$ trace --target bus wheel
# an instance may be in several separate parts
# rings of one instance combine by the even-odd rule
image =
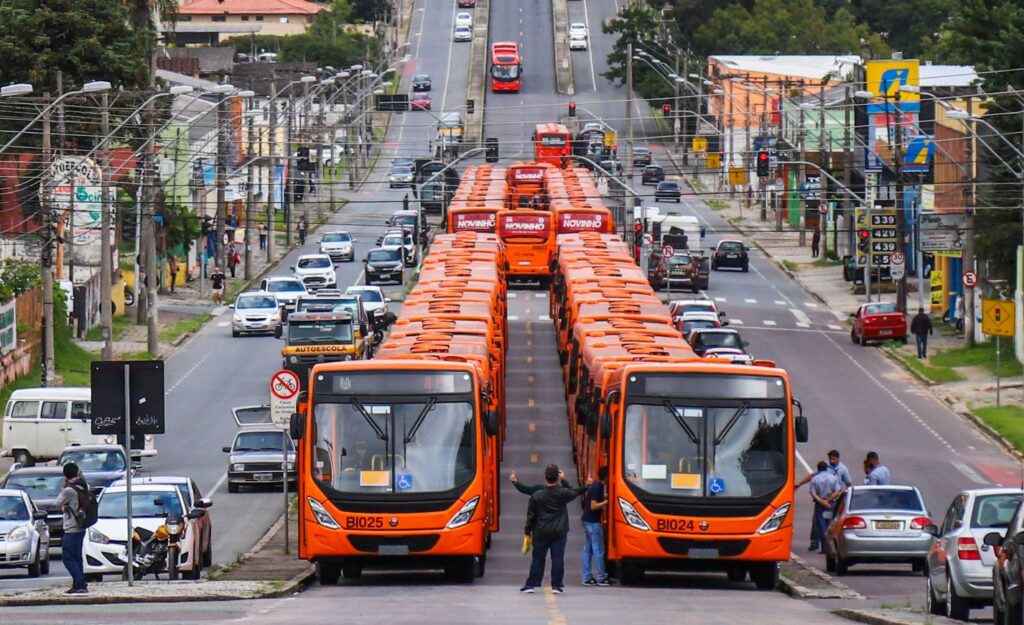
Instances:
[[[315,566],[317,578],[320,584],[325,586],[337,584],[341,570],[338,564],[334,562],[321,561],[317,561]]]
[[[754,564],[750,568],[750,576],[758,590],[774,590],[778,584],[779,578],[779,564],[774,562]]]
[[[742,582],[746,581],[747,575],[747,570],[742,567],[732,567],[727,570],[727,577],[730,582]]]
[[[475,578],[478,577],[477,572],[481,565],[478,559],[472,556],[466,557],[453,557],[445,564],[444,573],[447,578],[458,583],[472,583]]]
[[[346,563],[341,566],[341,570],[342,576],[346,579],[356,579],[362,577],[362,567],[360,564],[352,563]]]
[[[620,561],[619,566],[620,580],[623,585],[634,585],[639,584],[642,580],[645,572],[642,566],[626,561]]]

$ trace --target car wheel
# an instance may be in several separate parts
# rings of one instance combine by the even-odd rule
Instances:
[[[711,270],[714,271],[718,271],[718,265],[714,263],[712,263],[711,266]]]
[[[859,343],[862,347],[866,347],[868,344],[868,342],[865,335],[861,334],[859,337]]]
[[[28,565],[27,572],[29,578],[38,578],[41,573],[41,551],[42,553],[41,544],[37,544],[37,550],[34,562]]]
[[[904,336],[900,338],[901,344],[906,345],[908,344],[908,337],[906,336]]]
[[[193,569],[185,574],[185,578],[190,580],[197,581],[201,579],[202,565],[202,556],[195,562]]]
[[[747,273],[745,272],[749,272],[749,263],[744,263],[742,267],[742,272]]]
[[[315,567],[317,579],[320,585],[327,586],[337,584],[341,572],[341,568],[337,563],[331,562],[317,561]]]
[[[231,493],[238,493],[239,491],[239,485],[235,483],[228,482],[228,492]]]
[[[919,558],[912,561],[912,572],[919,574],[928,575],[928,569],[927,560],[923,558]]]
[[[937,598],[931,578],[929,576],[926,582],[926,611],[931,614],[936,615],[945,615],[945,603]],[[994,622],[999,625],[999,621],[998,620]]]
[[[849,563],[846,559],[842,557],[837,554],[835,558],[835,572],[840,576],[844,576],[848,573],[849,569]]]
[[[240,336],[241,333],[240,332],[236,330],[232,330],[232,337],[236,338]]]
[[[50,564],[49,547],[43,551],[41,558],[40,568],[42,575],[48,575],[50,572]]]
[[[825,561],[826,563],[826,571],[831,573],[836,571],[836,561],[830,550],[826,547]]]
[[[947,586],[945,611],[947,617],[956,620],[966,621],[969,617],[970,607],[969,601],[965,598],[958,595],[955,587],[950,577],[947,576]]]
[[[637,564],[626,561],[623,561],[618,564],[620,581],[624,585],[636,585],[641,582],[645,573],[644,568]]]
[[[17,450],[14,454],[14,462],[18,463],[25,467],[29,467],[34,466],[35,462],[31,454],[26,450]]]
[[[205,567],[211,567],[213,563],[212,554],[212,537],[211,537],[206,549],[203,554],[202,559],[202,565]]]
[[[852,343],[857,344],[859,343],[856,333],[854,329],[851,329],[850,337],[852,342]]]

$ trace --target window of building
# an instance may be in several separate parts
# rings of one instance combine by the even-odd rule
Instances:
[[[179,21],[186,22],[191,21],[191,16],[189,15],[179,15],[178,18]]]
[[[289,22],[289,18],[286,16],[284,16],[279,18],[279,23],[284,24],[288,23]]]
[[[242,15],[241,17],[241,21],[245,22],[250,20],[250,16],[248,15]]]
[[[226,15],[213,15],[211,19],[212,22],[226,22]]]
[[[256,21],[262,21],[264,20],[264,16],[262,15],[257,15],[256,17],[255,15]]]

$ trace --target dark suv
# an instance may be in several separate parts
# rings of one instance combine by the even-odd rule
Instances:
[[[633,166],[636,167],[648,166],[653,163],[652,156],[648,148],[640,147],[634,147],[632,156],[633,162]]]
[[[722,348],[729,348],[745,350],[748,344],[741,337],[737,330],[729,328],[695,328],[685,338],[697,355],[703,357],[707,349]]]
[[[739,268],[744,272],[749,272],[749,249],[742,241],[736,240],[721,240],[714,250],[711,262],[711,270],[717,270],[723,267],[728,267]]]
[[[654,165],[649,165],[644,168],[642,172],[642,185],[656,185],[665,180],[665,174],[662,167]]]
[[[673,286],[688,288],[694,293],[698,292],[700,285],[700,266],[699,259],[685,252],[676,252],[671,258],[666,258],[660,250],[656,250],[651,253],[648,262],[648,278],[653,288],[658,289]]]
[[[383,282],[397,282],[400,286],[404,281],[404,261],[400,248],[390,249],[375,248],[369,251],[364,261],[365,279],[367,285],[376,284]]]
[[[663,181],[657,183],[655,194],[655,200],[673,200],[678,203],[681,203],[682,188],[677,182],[663,180]]]

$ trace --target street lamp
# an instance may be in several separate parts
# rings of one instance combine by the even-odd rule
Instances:
[[[0,88],[0,97],[12,97],[28,95],[32,93],[34,88],[31,84],[25,83],[18,83],[6,86]]]
[[[80,95],[88,93],[98,93],[106,91],[111,88],[111,84],[106,81],[93,81],[84,84],[79,90],[68,91],[60,96],[50,103],[37,115],[23,127],[4,145],[0,149],[0,153],[4,152],[9,148],[37,122],[47,115],[59,104],[64,100],[75,95]],[[22,84],[20,85],[11,85],[16,89],[11,89],[9,93],[4,93],[4,95],[16,95],[20,92],[24,93],[27,86],[31,90],[31,85]]]

